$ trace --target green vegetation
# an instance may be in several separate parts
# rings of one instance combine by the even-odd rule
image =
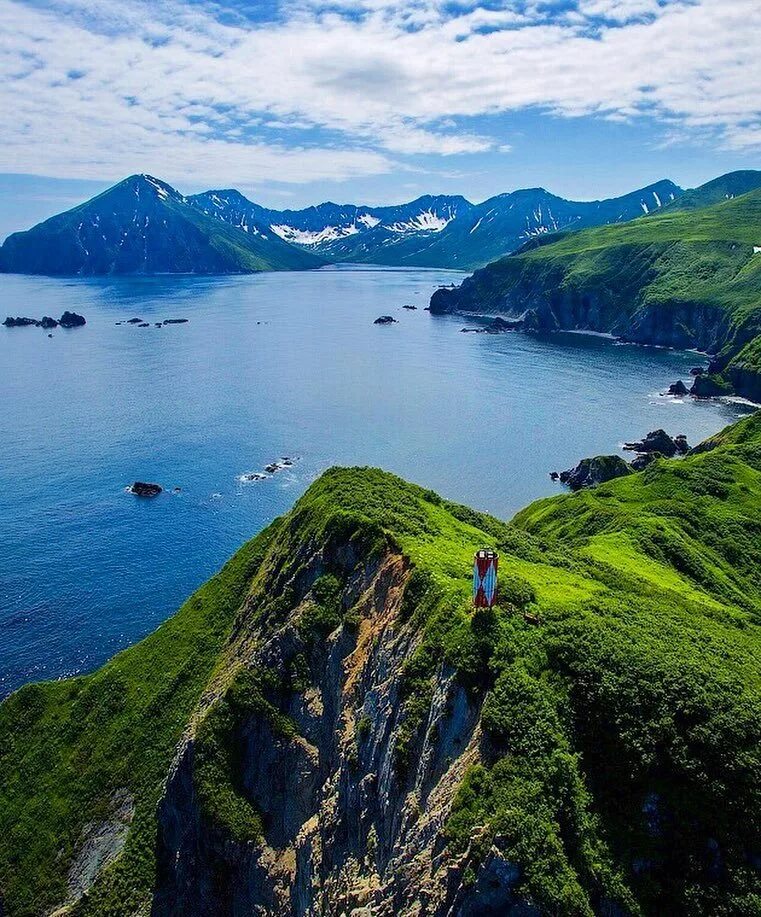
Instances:
[[[241,769],[237,764],[241,752],[237,745],[240,724],[254,713],[264,717],[274,733],[290,739],[296,732],[292,721],[278,710],[266,695],[280,688],[277,677],[270,671],[245,669],[238,672],[222,698],[210,710],[198,728],[196,735],[194,779],[202,814],[217,828],[222,828],[236,843],[259,839],[263,832],[262,821],[258,813],[246,797],[238,780]]]
[[[255,712],[279,735],[294,737],[282,698],[308,685],[310,660],[299,654],[282,674],[238,667],[234,642],[276,626],[299,603],[298,631],[313,655],[328,632],[347,624],[342,602],[344,572],[331,556],[369,564],[390,549],[404,556],[410,568],[400,616],[420,637],[403,670],[400,724],[394,736],[397,778],[402,789],[409,786],[437,680],[452,671],[481,713],[482,751],[458,790],[445,833],[452,852],[468,852],[467,875],[475,883],[480,861],[495,844],[519,871],[517,891],[550,914],[600,914],[618,905],[633,914],[753,914],[761,910],[761,879],[753,858],[761,848],[761,651],[761,412],[721,432],[684,460],[662,461],[593,489],[537,502],[506,524],[375,469],[331,469],[315,482],[289,515],[249,544],[157,633],[91,676],[25,688],[0,706],[0,882],[10,915],[37,914],[66,898],[66,873],[84,824],[101,816],[112,791],[126,786],[136,799],[136,818],[121,858],[101,876],[79,912],[98,914],[132,914],[148,897],[153,876],[154,811],[175,746],[210,678],[218,698],[197,722],[195,782],[204,819],[233,839],[250,842],[262,834],[261,818],[238,782],[241,724]],[[473,551],[486,546],[500,551],[500,602],[496,609],[473,611],[469,592]],[[372,721],[360,710],[350,757],[356,769]],[[306,564],[318,549],[325,565],[316,580]]]
[[[761,172],[733,173],[681,197],[657,213],[629,222],[546,236],[477,272],[457,289],[437,291],[431,301],[432,311],[522,312],[528,307],[535,312],[532,328],[582,328],[619,334],[642,343],[697,347],[719,355],[718,368],[739,392],[761,398],[761,379],[755,374],[761,365],[761,256],[753,250],[761,244]]]

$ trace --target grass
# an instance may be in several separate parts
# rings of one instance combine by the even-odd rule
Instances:
[[[593,489],[537,502],[506,524],[376,469],[331,469],[315,482],[290,514],[248,545],[155,634],[90,676],[22,689],[0,707],[0,882],[9,915],[37,914],[66,898],[65,875],[83,825],[103,814],[111,791],[126,786],[136,799],[137,813],[123,856],[99,879],[80,913],[131,914],[150,897],[154,866],[155,808],[175,745],[209,680],[225,688],[197,724],[195,786],[208,823],[233,840],[256,842],[263,826],[238,777],[236,737],[252,712],[265,716],[274,732],[293,737],[294,725],[281,712],[287,692],[304,690],[311,676],[302,656],[283,674],[236,669],[226,643],[268,634],[300,602],[299,634],[313,653],[336,627],[352,628],[341,605],[342,571],[327,564],[315,579],[304,564],[317,550],[367,564],[390,549],[404,555],[411,569],[400,614],[419,634],[417,648],[403,665],[401,724],[395,736],[396,780],[407,786],[441,666],[451,667],[481,712],[484,748],[459,789],[445,830],[451,852],[469,851],[468,875],[475,880],[480,859],[494,843],[518,869],[518,892],[548,914],[592,914],[616,905],[631,913],[746,914],[761,908],[761,884],[748,855],[760,847],[761,756],[761,413],[728,428],[684,460],[662,461]],[[500,551],[500,605],[474,612],[469,594],[473,551],[486,546]],[[371,724],[366,717],[357,721],[356,744],[359,748]]]

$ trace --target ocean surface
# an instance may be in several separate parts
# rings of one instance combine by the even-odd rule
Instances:
[[[622,442],[661,427],[697,442],[749,410],[738,403],[660,397],[659,393],[702,359],[694,354],[616,345],[606,338],[569,334],[547,336],[461,334],[462,318],[432,316],[424,310],[433,289],[463,276],[443,271],[342,268],[312,272],[224,278],[52,279],[0,276],[0,310],[4,314],[58,317],[66,308],[86,315],[85,328],[51,333],[36,328],[0,329],[0,695],[27,681],[89,670],[154,629],[243,542],[291,505],[323,470],[334,464],[378,465],[454,499],[507,518],[534,498],[561,492],[547,472],[571,466],[584,456],[618,451]],[[124,493],[133,480],[158,482],[168,490],[152,500]],[[239,480],[286,455],[295,465],[259,482]],[[399,323],[377,327],[372,321],[381,314],[393,314]],[[189,323],[155,328],[153,322],[186,317]],[[153,323],[146,329],[122,323],[134,316]]]

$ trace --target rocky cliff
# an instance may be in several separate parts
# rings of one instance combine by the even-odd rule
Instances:
[[[761,561],[761,429],[758,414],[681,461],[663,462],[574,495],[539,502],[508,525],[374,469],[333,469],[317,480],[290,513],[251,542],[156,633],[89,677],[23,689],[0,706],[0,887],[7,914],[128,915],[500,915],[747,914],[761,902],[759,805]],[[471,608],[470,575],[473,552],[487,545],[500,553],[499,605],[492,610]]]

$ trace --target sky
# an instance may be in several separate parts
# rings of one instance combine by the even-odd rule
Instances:
[[[187,193],[234,186],[256,201],[277,208],[304,206],[326,200],[372,204],[401,202],[425,193],[460,193],[475,201],[516,188],[542,186],[565,197],[586,200],[618,195],[665,177],[689,188],[731,169],[761,167],[761,0],[282,0],[161,0],[0,0],[0,237],[69,207],[135,172],[150,172]]]

